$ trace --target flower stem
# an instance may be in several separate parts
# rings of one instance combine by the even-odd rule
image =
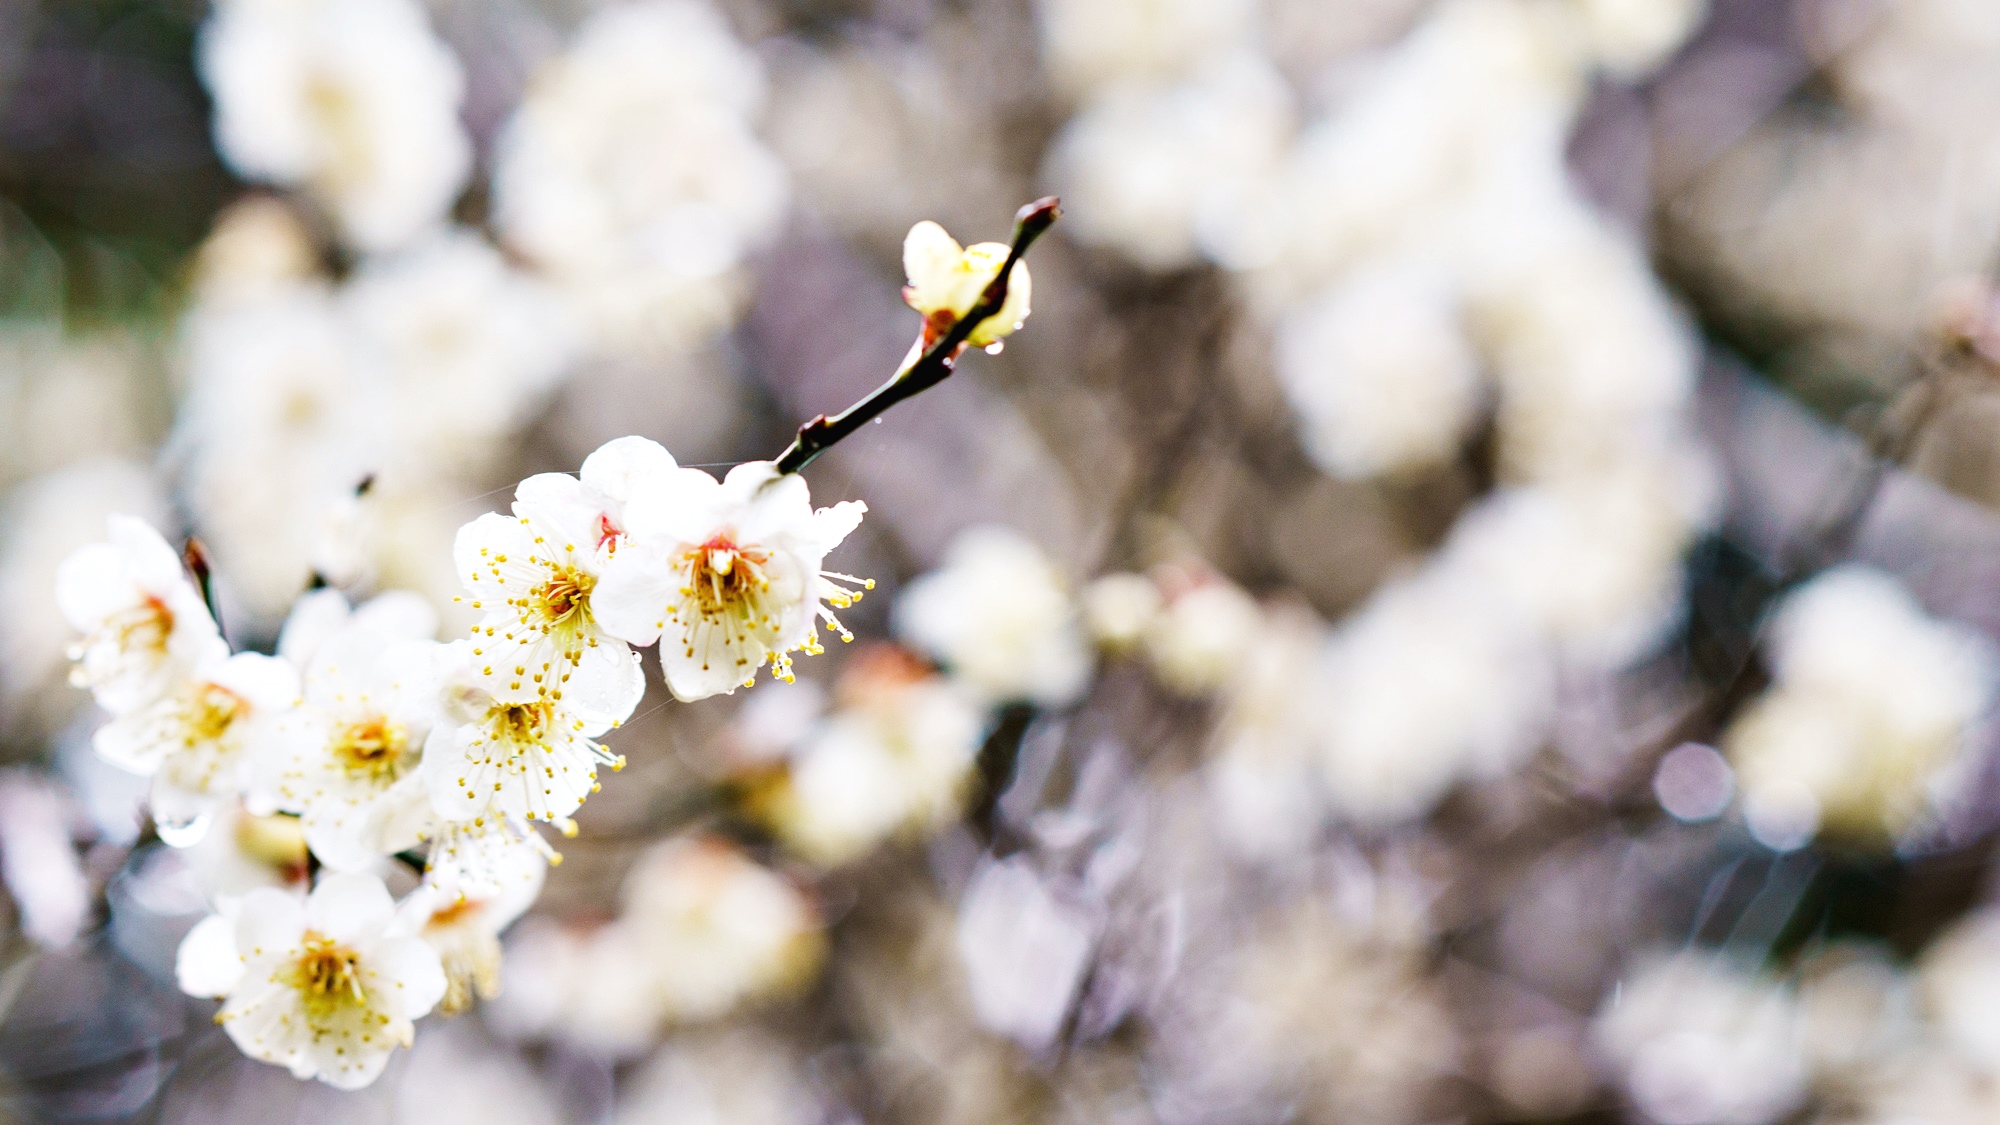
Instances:
[[[918,394],[950,377],[971,333],[1001,309],[1007,299],[1012,270],[1035,240],[1062,216],[1057,197],[1045,197],[1026,206],[1017,213],[1015,231],[1007,258],[994,280],[987,285],[978,302],[911,366],[901,371],[863,399],[832,417],[822,414],[801,425],[793,442],[775,462],[780,473],[795,473],[805,468],[820,454],[900,402]]]

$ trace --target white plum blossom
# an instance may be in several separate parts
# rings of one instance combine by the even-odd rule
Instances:
[[[269,796],[251,791],[260,774],[257,755],[271,737],[274,722],[299,700],[298,672],[283,659],[247,652],[205,662],[161,697],[116,717],[97,731],[92,742],[99,753],[117,766],[153,778],[150,794],[152,814],[170,843],[193,843],[214,810],[239,795],[249,794],[255,803],[269,804]]]
[[[196,668],[227,657],[228,650],[202,596],[187,573],[179,556],[151,526],[128,516],[113,515],[107,518],[108,541],[80,548],[58,569],[55,598],[71,625],[86,635],[72,647],[72,683],[90,688],[101,706],[118,715],[159,699]]]
[[[1073,700],[1084,690],[1091,668],[1076,609],[1061,576],[1039,547],[1013,530],[984,525],[962,533],[949,548],[942,567],[910,583],[899,595],[894,616],[896,631],[911,645],[944,664],[959,680],[994,701],[1022,700],[1056,706]]]
[[[326,514],[382,465],[387,439],[382,423],[389,399],[382,375],[328,289],[316,283],[291,283],[252,300],[195,309],[182,324],[182,347],[189,389],[176,420],[175,442],[181,449],[186,499],[224,585],[256,617],[276,621],[310,581],[314,551]]]
[[[1008,244],[989,242],[963,247],[936,223],[926,220],[912,227],[904,242],[903,259],[908,284],[904,290],[904,300],[925,318],[920,347],[929,347],[969,312],[998,277],[1011,252]],[[1032,282],[1025,262],[1016,262],[1009,277],[1007,297],[998,310],[970,331],[966,342],[975,348],[992,345],[1019,328],[1030,313]]]
[[[599,585],[620,549],[630,549],[627,523],[634,490],[646,491],[652,482],[672,479],[677,469],[666,450],[640,437],[609,442],[586,460],[579,477],[550,473],[529,477],[517,488],[512,517],[490,513],[460,528],[453,554],[467,591],[466,601],[483,616],[473,632],[471,655],[482,685],[497,698],[511,703],[545,699],[601,723],[614,724],[628,716],[644,692],[643,676],[623,634],[606,627]]]
[[[783,773],[763,785],[752,799],[757,813],[789,847],[817,864],[834,867],[857,858],[901,830],[936,831],[960,812],[987,725],[981,709],[970,694],[890,645],[859,654],[842,677],[840,709],[806,732],[790,751]]]
[[[1072,236],[1088,244],[1112,247],[1141,265],[1155,269],[1183,268],[1205,254],[1232,265],[1260,254],[1233,231],[1242,211],[1255,207],[1259,188],[1280,167],[1294,131],[1293,95],[1267,61],[1247,53],[1217,57],[1179,81],[1120,82],[1104,89],[1058,133],[1047,159],[1047,172],[1070,206]]]
[[[456,198],[471,168],[471,145],[458,116],[465,80],[458,62],[429,28],[423,7],[412,0],[225,0],[201,31],[199,67],[214,100],[218,149],[237,171],[248,178],[307,188],[333,213],[346,237],[360,249],[391,249],[442,218]]]
[[[1444,281],[1430,272],[1402,266],[1364,270],[1317,297],[1292,308],[1280,323],[1276,341],[1278,375],[1299,417],[1307,450],[1324,470],[1338,477],[1358,478],[1450,460],[1479,407],[1481,390],[1477,361],[1460,325],[1456,301]]]
[[[1187,695],[1198,695],[1216,690],[1236,675],[1253,649],[1263,642],[1267,627],[1261,608],[1249,594],[1222,576],[1209,573],[1183,575],[1174,570],[1164,570],[1174,588],[1144,634],[1144,650],[1157,675],[1167,685]]]
[[[215,1018],[245,1055],[289,1068],[293,1075],[347,1090],[369,1085],[379,1076],[394,1048],[412,1043],[415,1020],[430,1012],[446,993],[446,979],[437,952],[398,921],[395,903],[379,877],[357,874],[328,874],[304,901],[283,891],[265,888],[247,893],[233,913],[210,916],[190,931],[180,948],[175,971],[183,992],[225,1000]]]
[[[719,1017],[748,1000],[778,992],[808,977],[823,954],[819,919],[812,902],[788,880],[751,859],[734,846],[713,838],[674,839],[650,849],[634,866],[624,886],[624,914],[616,924],[630,928],[650,952],[644,969],[664,1023],[682,1023]]]
[[[314,855],[332,870],[365,871],[382,857],[417,846],[431,820],[431,804],[417,768],[436,708],[440,649],[433,640],[437,616],[418,600],[386,593],[358,610],[316,643],[290,629],[279,647],[306,652],[302,661],[303,703],[277,720],[273,736],[273,785],[280,807],[302,815],[305,837]],[[295,611],[292,624],[310,631],[320,623]],[[326,591],[300,604],[340,602],[339,594]]]
[[[592,741],[611,727],[610,720],[583,717],[563,700],[552,697],[505,702],[482,688],[469,641],[457,641],[448,646],[442,708],[424,745],[419,771],[437,814],[449,821],[471,822],[480,829],[510,821],[542,820],[571,830],[570,816],[595,788],[598,765],[621,769],[625,761]]]
[[[603,7],[582,24],[568,50],[534,74],[521,104],[499,138],[493,187],[495,224],[505,240],[553,278],[601,344],[624,351],[682,347],[734,319],[741,296],[737,270],[747,252],[772,234],[785,212],[789,195],[784,168],[753,132],[752,119],[764,92],[761,66],[711,7],[696,0],[649,0]]]
[[[469,888],[452,873],[437,871],[398,907],[417,934],[439,954],[448,986],[436,1009],[443,1015],[454,1015],[470,1007],[474,998],[492,999],[500,990],[502,953],[499,937],[540,895],[549,863],[534,848],[517,845],[505,849],[493,886]]]
[[[528,408],[553,387],[575,358],[578,340],[550,287],[509,265],[499,252],[471,231],[454,228],[429,235],[398,254],[364,262],[340,293],[343,309],[386,367],[392,408],[386,420],[396,436],[390,450],[418,461],[417,468],[478,469],[522,420]]]
[[[1648,1119],[1673,1125],[1765,1125],[1783,1119],[1803,1102],[1808,1092],[1798,1004],[1793,991],[1720,960],[1720,955],[1691,952],[1657,959],[1632,971],[1598,1016],[1594,1030],[1597,1043],[1610,1058],[1629,1097]]]
[[[1208,56],[1247,44],[1253,37],[1261,4],[1256,0],[1040,0],[1035,6],[1044,54],[1052,70],[1072,86],[1086,90],[1122,80],[1173,78],[1193,68]]]
[[[778,679],[791,679],[792,652],[819,652],[818,624],[823,619],[845,638],[849,635],[831,612],[851,605],[872,582],[822,570],[824,557],[858,526],[867,506],[853,500],[814,510],[806,482],[796,473],[779,473],[771,461],[739,464],[721,481],[696,468],[649,475],[636,484],[626,508],[628,538],[617,546],[594,593],[594,608],[607,632],[635,645],[659,641],[659,658],[667,685],[678,700],[694,700],[748,686],[766,663]]]
[[[1968,786],[1975,763],[1965,751],[1968,727],[1987,710],[1999,671],[1991,644],[1967,626],[1932,618],[1892,576],[1857,564],[1827,571],[1785,598],[1772,620],[1767,646],[1774,685],[1739,716],[1725,736],[1752,831],[1776,846],[1797,846],[1822,829],[1865,838],[1898,837],[1945,807]]]

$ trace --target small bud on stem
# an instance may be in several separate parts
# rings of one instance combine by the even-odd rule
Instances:
[[[1019,210],[1009,254],[993,281],[986,286],[978,302],[933,344],[917,361],[858,402],[834,416],[819,415],[801,426],[792,444],[775,462],[780,473],[799,473],[819,455],[895,405],[949,378],[972,332],[1001,309],[1007,300],[1012,272],[1034,241],[1061,217],[1059,199],[1047,196]]]

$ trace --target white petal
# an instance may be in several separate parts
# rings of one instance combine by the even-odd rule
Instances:
[[[208,675],[210,681],[243,698],[254,708],[275,710],[294,705],[300,699],[300,683],[297,670],[290,662],[283,659],[252,652],[246,652],[231,656]]]
[[[611,558],[591,595],[591,611],[599,626],[611,635],[633,645],[647,645],[657,640],[665,624],[668,605],[677,600],[681,578],[669,568],[672,546],[659,539],[625,542]]]
[[[401,640],[428,641],[435,639],[439,626],[439,614],[429,599],[414,591],[392,590],[377,595],[354,612],[354,623],[389,637]]]
[[[306,926],[305,904],[296,895],[274,888],[256,888],[243,895],[238,908],[235,930],[235,948],[247,960],[275,957],[299,946]]]
[[[903,250],[903,261],[906,277],[913,292],[910,299],[913,307],[926,313],[947,306],[952,274],[963,252],[961,246],[937,223],[927,220],[915,224],[907,234]]]
[[[820,509],[813,513],[807,533],[801,539],[798,550],[812,559],[822,559],[843,541],[859,526],[868,509],[865,503],[860,501],[844,501],[827,508]]]
[[[301,667],[308,663],[321,644],[348,621],[351,611],[347,598],[338,590],[329,588],[306,592],[294,604],[280,632],[277,651],[279,656]]]
[[[94,543],[81,548],[68,557],[58,569],[55,591],[58,606],[70,624],[76,629],[88,631],[98,628],[107,616],[133,604],[136,591],[116,550],[107,543]]]
[[[177,981],[182,991],[192,996],[221,997],[232,991],[243,974],[244,964],[235,943],[236,923],[220,914],[207,917],[193,927],[183,940],[177,952],[175,969]]]
[[[486,810],[491,800],[490,793],[473,792],[465,782],[470,768],[465,749],[477,735],[477,728],[467,725],[453,724],[435,728],[427,740],[419,771],[434,810],[440,817],[453,821],[470,821]]]
[[[371,874],[336,872],[322,875],[304,906],[308,928],[342,941],[353,941],[374,936],[387,926],[394,915],[394,902],[380,878]]]
[[[579,476],[583,482],[611,499],[621,503],[631,498],[639,480],[673,471],[677,466],[671,454],[656,442],[640,436],[627,436],[607,442],[585,459]]]
[[[532,476],[519,483],[513,508],[516,515],[531,520],[536,534],[548,540],[537,553],[546,558],[553,552],[590,554],[595,551],[600,532],[599,521],[603,514],[603,502],[579,480],[566,474],[546,473]]]
[[[414,1020],[426,1014],[444,997],[446,979],[437,952],[427,943],[415,937],[385,939],[369,951],[369,968],[375,975],[394,983],[402,1016]]]
[[[720,481],[700,469],[681,468],[635,481],[635,490],[625,506],[626,529],[637,538],[660,536],[677,543],[699,544],[706,541],[716,530],[727,508]]]
[[[179,555],[153,527],[141,520],[121,515],[112,515],[107,518],[107,527],[112,545],[122,556],[128,572],[141,587],[157,596],[188,580]]]
[[[585,723],[587,732],[599,733],[628,719],[645,693],[645,679],[638,657],[624,642],[606,637],[594,646],[584,648],[580,660],[563,690],[562,705]]]

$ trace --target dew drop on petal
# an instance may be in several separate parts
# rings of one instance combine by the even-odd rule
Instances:
[[[211,817],[204,814],[185,819],[167,818],[156,820],[157,835],[165,843],[177,849],[193,846],[202,840],[210,827]]]

